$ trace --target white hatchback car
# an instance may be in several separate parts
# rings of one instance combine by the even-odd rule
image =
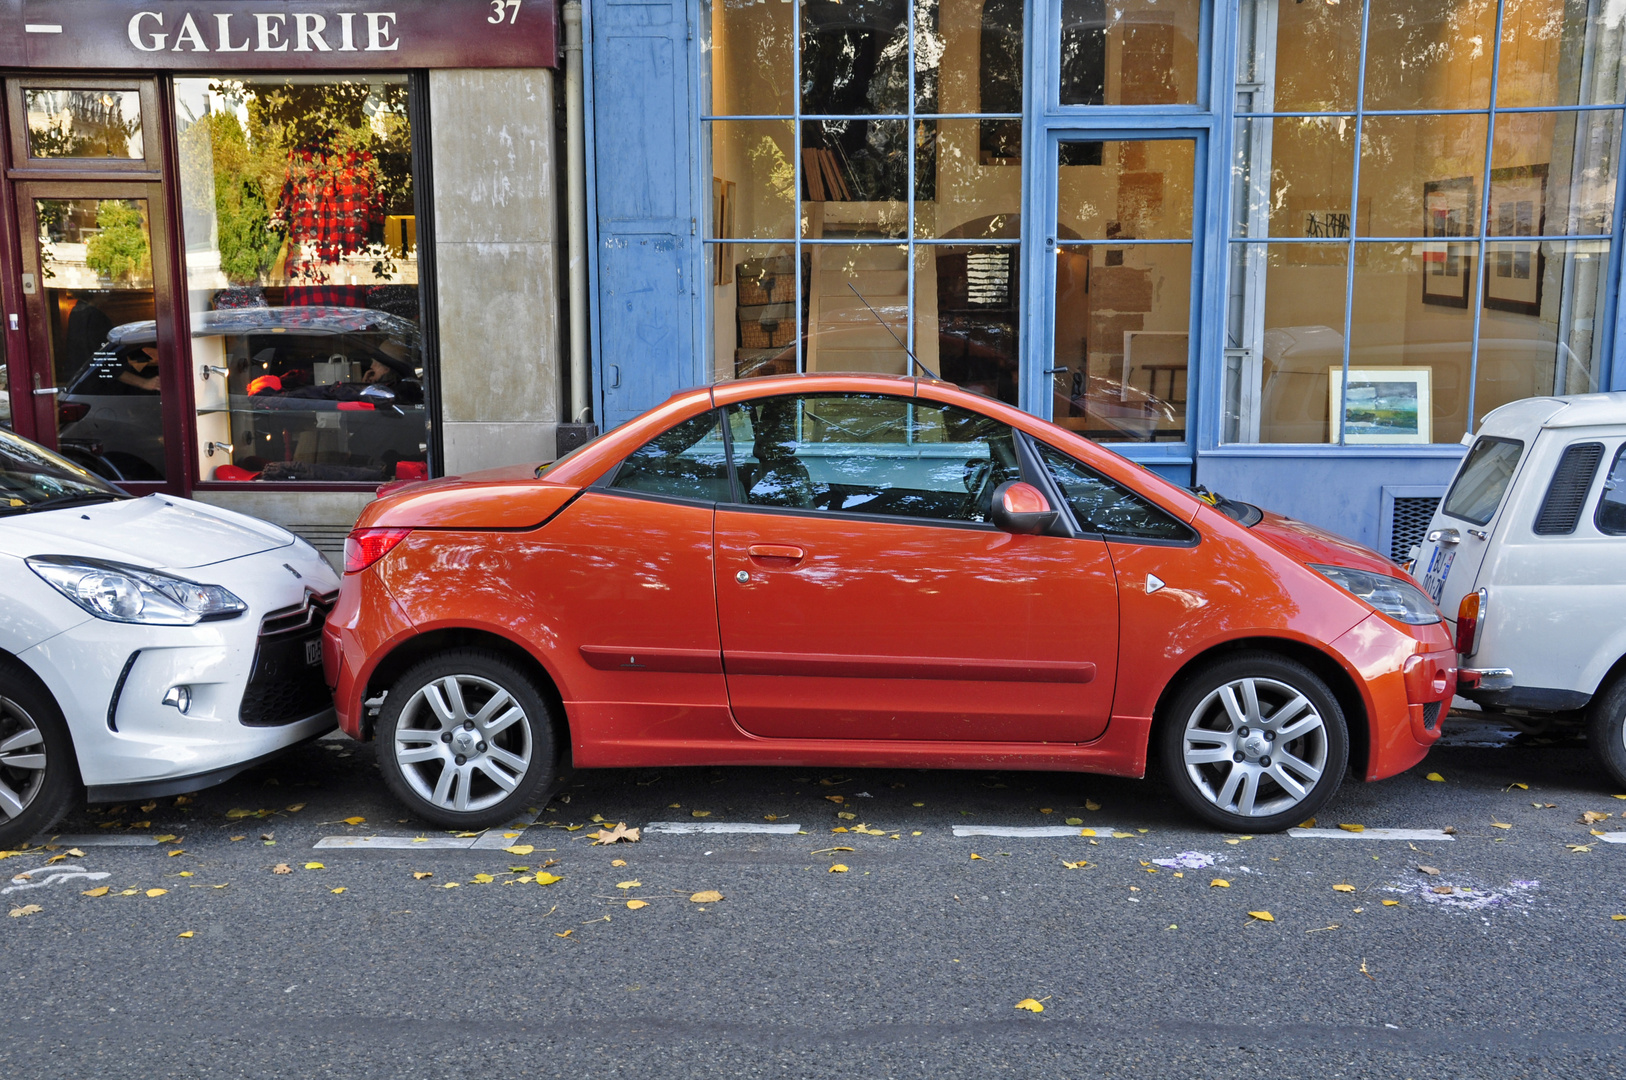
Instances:
[[[229,511],[162,494],[133,499],[64,458],[0,429],[0,679],[0,848],[18,844],[50,827],[83,792],[92,801],[120,801],[182,793],[221,782],[258,761],[333,728],[335,720],[320,664],[320,632],[339,585],[333,569],[310,545],[275,526]]]
[[[1459,692],[1489,710],[1586,721],[1590,745],[1617,781],[1626,786],[1626,392],[1522,399],[1490,412],[1434,516],[1412,572],[1453,625],[1461,661]]]

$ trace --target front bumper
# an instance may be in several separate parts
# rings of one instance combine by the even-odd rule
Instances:
[[[1372,781],[1401,773],[1419,762],[1442,734],[1444,718],[1457,684],[1457,653],[1442,623],[1403,629],[1376,613],[1333,643],[1333,647],[1355,669],[1366,705],[1370,732],[1364,780]]]
[[[336,720],[317,665],[306,663],[304,680],[291,678],[286,661],[291,646],[305,656],[302,637],[315,641],[322,623],[308,608],[312,594],[326,596],[338,585],[322,557],[304,545],[292,545],[185,572],[186,577],[224,586],[247,602],[248,610],[236,618],[181,627],[155,626],[87,619],[20,654],[53,693],[69,724],[82,781],[95,798],[123,798],[130,789],[152,795],[165,785],[179,791],[209,786],[265,758],[332,729]],[[185,714],[163,700],[175,686],[187,686],[191,702]]]

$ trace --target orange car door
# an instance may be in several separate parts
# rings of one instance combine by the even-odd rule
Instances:
[[[1022,475],[1014,433],[1005,424],[967,410],[902,397],[827,394],[777,396],[729,408],[737,503],[718,507],[715,529],[718,614],[729,700],[738,724],[753,734],[770,737],[1018,742],[1081,742],[1098,736],[1109,719],[1117,648],[1117,598],[1110,558],[1101,540],[1006,534],[986,522],[994,488]]]

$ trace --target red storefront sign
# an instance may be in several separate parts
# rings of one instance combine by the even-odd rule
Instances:
[[[549,67],[558,66],[555,0],[153,0],[0,0],[0,67],[121,70],[333,70]]]

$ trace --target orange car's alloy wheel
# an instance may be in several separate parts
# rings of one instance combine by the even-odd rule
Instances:
[[[1194,681],[1173,705],[1165,735],[1165,765],[1177,793],[1198,814],[1223,828],[1265,831],[1287,827],[1315,811],[1337,790],[1347,763],[1347,732],[1336,699],[1315,673],[1293,661],[1267,654],[1252,654],[1219,664]]]
[[[378,730],[382,771],[387,784],[419,815],[444,826],[482,827],[507,821],[552,772],[551,724],[546,705],[530,679],[502,658],[473,650],[450,652],[411,669],[390,689]]]

